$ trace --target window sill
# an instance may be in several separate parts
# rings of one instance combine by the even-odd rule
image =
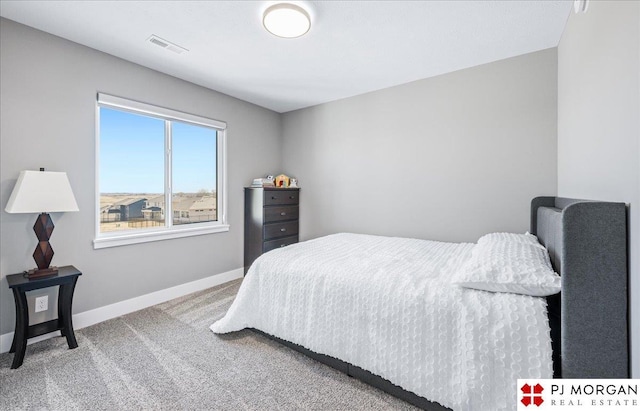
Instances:
[[[224,224],[201,227],[184,227],[165,230],[121,234],[105,237],[100,237],[93,240],[94,249],[98,249],[150,242],[209,234],[229,231],[229,225]]]

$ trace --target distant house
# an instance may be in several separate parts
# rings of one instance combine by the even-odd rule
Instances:
[[[190,196],[174,196],[172,203],[173,224],[183,224],[199,222],[212,221],[216,220],[216,196],[207,195],[202,197]]]
[[[147,199],[146,204],[146,208],[154,207],[158,207],[162,209],[164,209],[165,203],[165,196],[163,195],[158,195]]]
[[[188,196],[183,196],[177,195],[172,198],[172,204],[173,223],[175,224],[190,223],[189,216],[189,210],[191,206],[197,199],[196,197]]]
[[[158,196],[151,197],[146,200],[146,204],[144,209],[142,211],[144,220],[154,220],[159,221],[164,220],[165,199],[165,195],[156,195]]]
[[[120,212],[120,221],[128,221],[132,219],[142,219],[143,215],[142,210],[145,208],[147,199],[145,198],[126,198],[128,199],[121,200],[113,204],[110,208],[109,213],[116,212],[114,213]]]
[[[153,207],[147,207],[142,210],[143,218],[146,220],[163,220],[164,216],[163,208],[155,206],[151,206]]]
[[[100,219],[101,223],[110,222],[114,222],[121,221],[120,209],[111,209],[112,205],[108,205],[108,206],[101,207],[100,212]]]
[[[216,197],[212,196],[203,196],[194,202],[189,208],[189,214],[190,222],[207,221],[211,221],[216,220]]]

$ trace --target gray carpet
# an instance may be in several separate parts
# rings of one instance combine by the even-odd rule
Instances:
[[[0,354],[0,409],[97,410],[183,409],[196,410],[378,410],[415,409],[408,404],[306,357],[267,338],[247,330],[222,336],[212,333],[208,328],[210,324],[224,315],[238,290],[240,279],[216,287],[76,331],[79,348],[68,350],[65,338],[58,337],[28,345],[24,363],[17,371],[9,369],[14,354]]]

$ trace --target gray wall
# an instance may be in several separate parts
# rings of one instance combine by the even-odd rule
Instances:
[[[13,299],[7,286],[5,275],[36,266],[31,256],[37,242],[32,228],[36,215],[6,214],[4,208],[20,170],[44,167],[49,170],[67,172],[81,212],[52,215],[56,227],[50,240],[55,251],[53,265],[73,264],[83,271],[74,297],[74,312],[81,312],[242,267],[243,215],[243,187],[268,170],[276,171],[281,163],[281,119],[279,114],[33,29],[2,18],[0,22],[0,117],[1,121],[0,136],[0,242],[0,334],[13,331],[14,321]],[[221,120],[228,122],[228,196],[230,232],[224,233],[97,250],[92,249],[95,219],[95,99],[98,91]]]
[[[542,51],[288,113],[283,116],[283,161],[285,171],[299,179],[301,188],[301,238],[307,239],[330,233],[343,231],[455,241],[475,241],[480,235],[492,231],[525,232],[528,228],[530,200],[537,195],[555,195],[557,187],[557,110],[557,61],[556,48]]]
[[[562,196],[623,202],[630,203],[630,253],[632,374],[636,378],[640,378],[640,2],[592,2],[586,14],[570,16],[558,49],[558,194]]]

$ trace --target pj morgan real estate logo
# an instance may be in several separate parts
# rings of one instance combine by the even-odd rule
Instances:
[[[517,411],[549,410],[570,411],[640,410],[640,379],[517,379]]]

